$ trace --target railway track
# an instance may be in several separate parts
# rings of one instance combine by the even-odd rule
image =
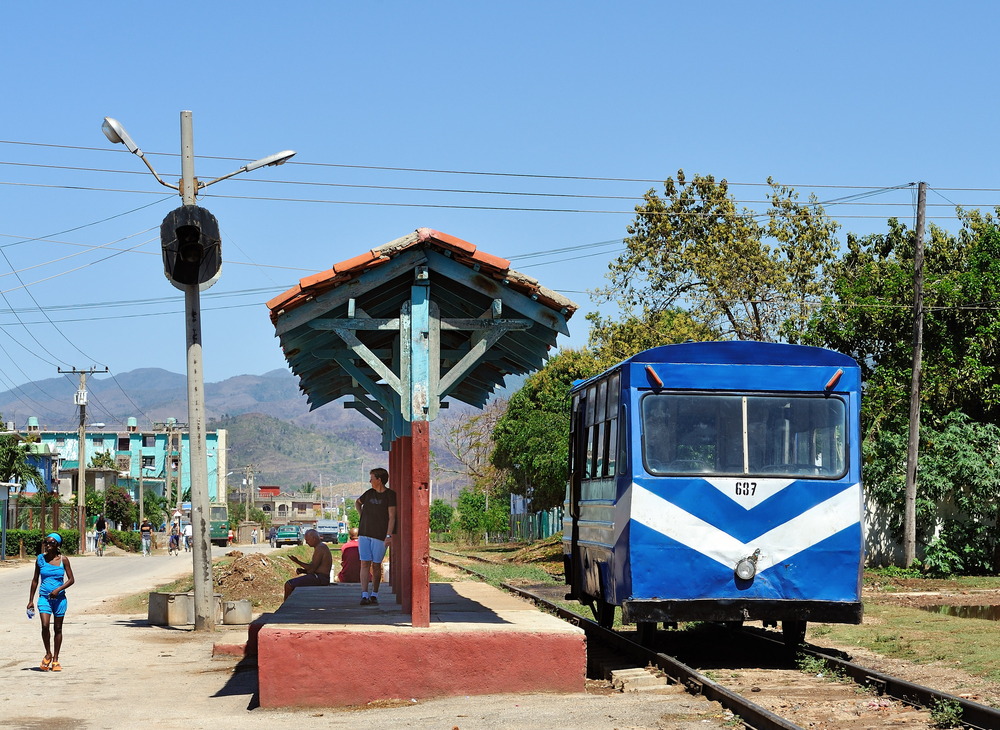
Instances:
[[[627,691],[630,685],[648,685],[651,675],[717,702],[742,720],[746,726],[758,730],[789,729],[805,727],[868,728],[934,728],[936,720],[952,719],[961,723],[953,726],[987,730],[1000,729],[1000,710],[861,666],[834,652],[807,645],[798,648],[799,665],[811,669],[808,673],[796,667],[781,639],[771,632],[748,628],[734,632],[719,629],[714,650],[702,636],[694,641],[698,648],[666,653],[634,641],[638,632],[606,630],[593,621],[556,604],[551,591],[541,592],[503,583],[503,587],[584,630],[588,641],[588,676],[610,680]],[[431,559],[488,581],[488,577],[474,568],[437,555],[446,555],[488,564],[494,561],[435,549]],[[687,632],[660,632],[657,637],[664,643]],[[704,660],[705,655],[717,657],[728,654],[730,661]],[[733,665],[734,650],[743,658]]]

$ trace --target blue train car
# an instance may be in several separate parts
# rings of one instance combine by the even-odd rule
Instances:
[[[860,623],[862,617],[863,515],[860,444],[860,369],[853,359],[826,349],[784,344],[730,341],[669,345],[642,352],[595,377],[573,385],[570,470],[564,526],[565,571],[571,597],[590,604],[599,622],[609,627],[619,605],[624,623],[638,623],[640,631],[655,630],[657,622],[762,620],[766,626],[781,623],[788,642],[801,641],[807,621]]]

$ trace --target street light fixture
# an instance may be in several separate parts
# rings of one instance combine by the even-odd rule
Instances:
[[[171,284],[185,292],[187,336],[187,368],[191,494],[193,539],[195,631],[212,631],[215,627],[210,539],[208,476],[204,408],[200,291],[212,286],[221,273],[221,238],[214,215],[196,205],[197,191],[240,173],[286,162],[296,152],[287,150],[247,164],[233,172],[203,183],[198,181],[194,173],[192,112],[183,110],[180,114],[182,175],[179,185],[169,184],[162,179],[118,120],[106,116],[101,128],[107,139],[114,144],[124,144],[130,152],[140,157],[159,183],[180,193],[184,205],[169,214],[161,225],[164,271]]]
[[[102,126],[102,130],[107,139],[114,144],[123,144],[132,153],[136,155],[142,160],[158,182],[165,186],[183,193],[183,185],[175,185],[167,182],[162,179],[119,121],[110,117],[105,117]],[[206,182],[193,180],[193,193],[196,197],[198,191],[212,184],[245,172],[249,172],[267,166],[273,166],[282,165],[297,153],[291,150],[286,150],[247,164],[235,171]],[[182,112],[182,137],[184,130],[184,114],[190,115],[190,112]],[[186,204],[193,204],[193,200],[189,203],[185,200]]]

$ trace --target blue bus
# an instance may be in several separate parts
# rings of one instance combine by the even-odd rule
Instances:
[[[671,344],[642,352],[573,387],[570,468],[564,523],[564,566],[570,597],[590,605],[599,623],[611,627],[618,606],[624,623],[636,623],[642,640],[650,639],[659,622],[703,621],[734,623],[755,620],[781,628],[789,645],[803,641],[807,622],[860,623],[862,618],[863,522],[860,440],[860,369],[853,359],[830,350],[796,345],[740,341]]]

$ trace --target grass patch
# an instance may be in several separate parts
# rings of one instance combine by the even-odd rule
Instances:
[[[918,663],[943,662],[954,668],[996,682],[1000,682],[1000,634],[994,621],[951,617],[908,607],[868,602],[865,607],[867,623],[860,625],[830,624],[810,625],[810,637],[846,646],[863,647],[884,656]]]

